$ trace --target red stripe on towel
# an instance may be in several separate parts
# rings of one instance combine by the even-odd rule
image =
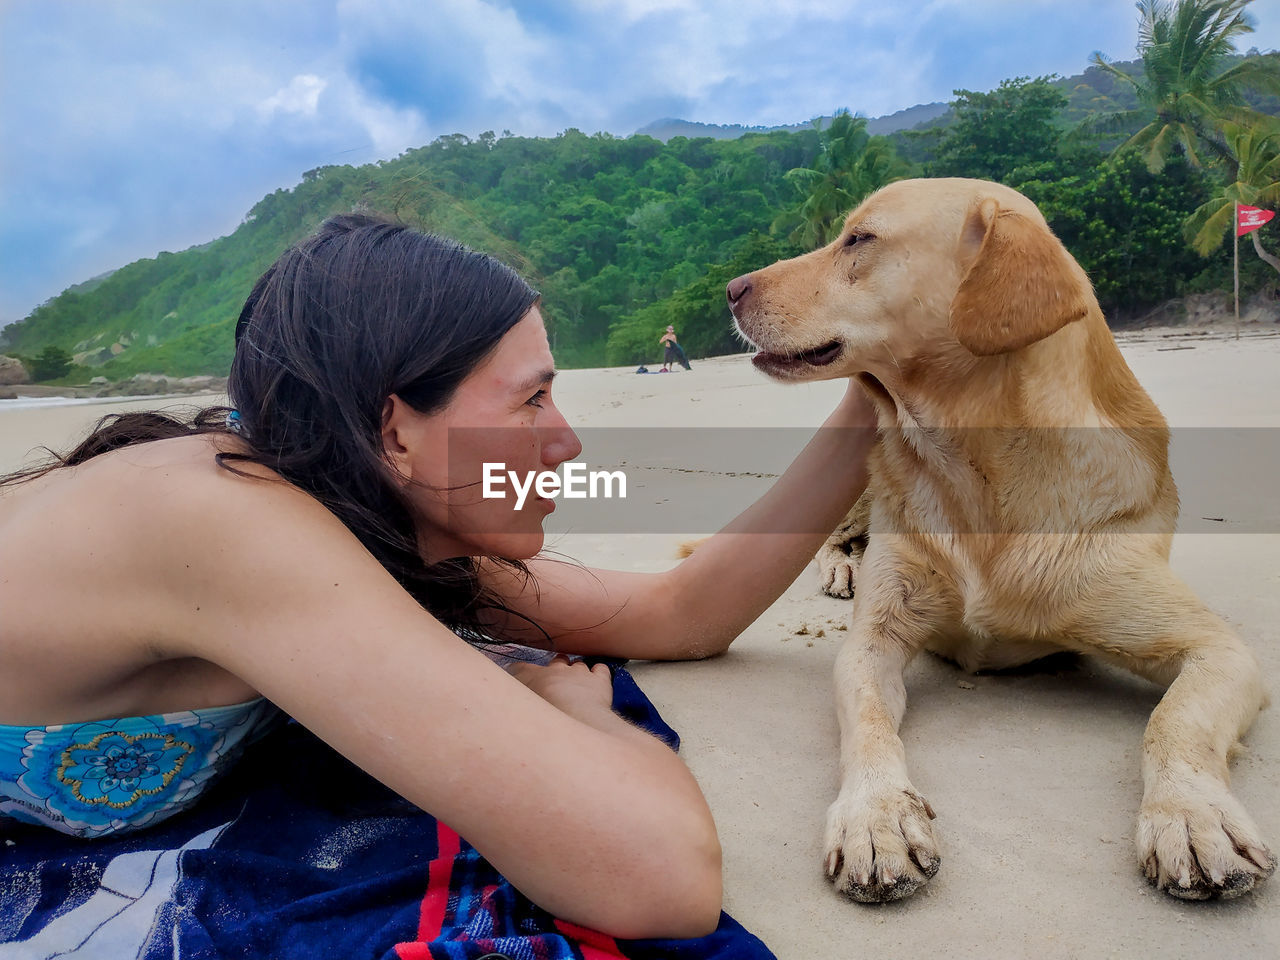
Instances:
[[[429,944],[414,942],[403,942],[395,945],[396,954],[399,960],[432,960]]]
[[[399,960],[432,960],[429,943],[441,935],[451,894],[450,888],[454,861],[461,851],[461,840],[458,834],[443,824],[438,824],[438,857],[428,865],[427,889],[421,902],[417,941],[397,944],[395,948]],[[614,938],[595,930],[555,918],[554,925],[561,934],[575,943],[584,960],[627,960]]]
[[[453,864],[461,849],[461,840],[458,834],[443,823],[438,823],[438,851],[436,860],[429,865],[427,889],[421,904],[420,919],[417,935],[419,941],[428,942],[437,938],[442,932],[447,907],[450,896],[450,887]]]
[[[417,942],[401,943],[394,946],[399,960],[431,960],[429,942],[436,939],[442,932],[449,900],[453,864],[461,849],[461,841],[459,835],[444,824],[437,823],[437,857],[428,866],[427,887],[421,902],[419,923],[417,933]]]
[[[561,934],[574,941],[585,960],[627,960],[614,938],[595,930],[577,925],[557,918],[553,922]]]

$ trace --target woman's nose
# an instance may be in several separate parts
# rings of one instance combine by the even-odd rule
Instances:
[[[552,469],[567,461],[573,460],[582,452],[582,445],[576,434],[557,409],[553,422],[547,424],[540,430],[542,437],[542,459],[544,464]]]

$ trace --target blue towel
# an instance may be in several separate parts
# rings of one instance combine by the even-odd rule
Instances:
[[[86,841],[0,818],[0,960],[214,958],[437,960],[474,960],[492,953],[518,960],[600,960],[604,958],[715,960],[773,960],[769,949],[725,914],[712,936],[690,940],[622,941],[560,921],[524,898],[455,833],[378,783],[293,722],[264,738],[190,810],[147,831]],[[678,740],[624,668],[614,665],[614,709],[678,748]]]

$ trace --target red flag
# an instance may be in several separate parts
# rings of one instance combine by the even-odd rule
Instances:
[[[1243,236],[1259,228],[1271,220],[1276,214],[1272,211],[1241,204],[1237,204],[1237,236]]]

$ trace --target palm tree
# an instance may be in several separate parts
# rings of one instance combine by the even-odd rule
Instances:
[[[773,232],[789,231],[790,240],[807,247],[821,246],[831,241],[841,229],[845,215],[873,191],[903,176],[904,169],[889,140],[868,134],[866,118],[853,116],[847,111],[839,111],[834,116],[829,127],[823,131],[820,153],[811,167],[792,169],[784,175],[805,197],[799,206],[783,213],[773,222]]]
[[[1280,204],[1280,123],[1269,117],[1267,122],[1249,127],[1227,122],[1222,129],[1237,161],[1236,179],[1221,186],[1215,196],[1195,210],[1185,223],[1185,232],[1196,251],[1206,256],[1221,246],[1227,233],[1235,226],[1235,204],[1270,207]],[[1255,229],[1250,235],[1257,255],[1280,273],[1280,259],[1264,250]]]
[[[1141,120],[1149,121],[1116,150],[1139,149],[1152,172],[1158,172],[1174,150],[1180,150],[1192,165],[1202,166],[1203,147],[1231,167],[1235,160],[1219,129],[1225,120],[1247,125],[1262,116],[1244,105],[1243,92],[1246,88],[1280,93],[1280,67],[1275,60],[1252,57],[1228,66],[1235,54],[1234,39],[1254,30],[1252,20],[1244,11],[1252,0],[1177,0],[1172,4],[1158,0],[1139,0],[1139,48],[1142,64],[1141,76],[1131,76],[1095,52],[1092,63],[1132,89],[1140,104],[1137,109],[1116,115],[1112,120],[1126,130]]]

